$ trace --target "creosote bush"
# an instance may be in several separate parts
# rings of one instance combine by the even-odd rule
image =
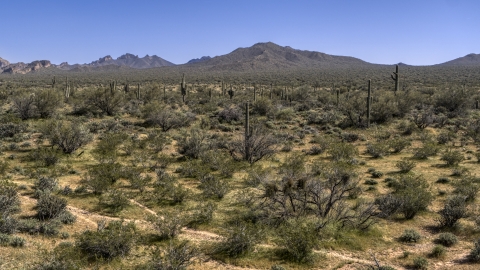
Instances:
[[[447,247],[450,247],[456,244],[458,241],[457,237],[453,234],[448,232],[444,233],[441,233],[435,241],[437,243]]]
[[[400,241],[408,243],[414,242],[418,242],[419,241],[421,237],[419,233],[415,230],[411,229],[406,229],[400,237]]]

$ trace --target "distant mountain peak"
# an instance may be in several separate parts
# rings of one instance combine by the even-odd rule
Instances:
[[[458,58],[444,63],[438,65],[447,66],[480,66],[480,54],[471,53],[469,54],[468,54],[463,57]]]
[[[211,57],[209,56],[202,56],[201,58],[191,59],[191,60],[186,63],[188,64],[197,63],[207,61],[211,59]]]
[[[117,58],[117,60],[120,59],[137,59],[139,58],[138,55],[134,55],[129,53],[125,53],[127,54],[121,55],[121,56]]]

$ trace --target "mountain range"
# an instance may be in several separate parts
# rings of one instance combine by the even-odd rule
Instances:
[[[136,55],[127,53],[115,59],[108,55],[88,64],[75,64],[71,65],[65,62],[58,65],[51,64],[48,60],[35,61],[31,63],[11,63],[4,59],[0,58],[0,73],[16,74],[18,73],[23,74],[37,71],[46,68],[53,68],[70,71],[89,71],[124,68],[143,69],[161,67],[168,67],[175,66],[193,68],[199,68],[218,71],[226,70],[231,71],[253,71],[282,70],[294,68],[306,68],[304,69],[325,67],[330,68],[360,66],[372,66],[376,65],[357,58],[346,56],[336,56],[314,51],[300,50],[294,49],[288,46],[283,47],[271,42],[258,43],[246,48],[239,48],[228,54],[212,57],[206,56],[188,61],[186,64],[176,65],[162,58],[155,55],[151,56],[147,55],[141,58]],[[473,54],[473,53],[435,66],[480,66],[480,54]]]

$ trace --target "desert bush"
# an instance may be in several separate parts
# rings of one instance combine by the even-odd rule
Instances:
[[[217,245],[214,252],[218,254],[223,254],[229,257],[234,257],[234,258],[242,256],[253,250],[255,246],[262,240],[262,233],[258,228],[253,225],[243,222],[235,221],[227,230],[227,234],[224,240]]]
[[[154,196],[158,202],[162,202],[166,200],[170,200],[174,204],[182,203],[186,199],[188,195],[188,190],[183,187],[180,183],[178,183],[177,179],[173,177],[163,175],[165,176],[159,176],[157,182],[155,183]]]
[[[93,150],[92,153],[95,158],[101,163],[114,163],[117,159],[117,154],[118,156],[117,150],[121,144],[129,138],[128,134],[122,133],[106,133],[99,138],[101,139]]]
[[[258,98],[257,101],[252,104],[252,112],[253,114],[257,114],[263,116],[267,115],[270,112],[274,109],[271,100],[270,100],[266,98]]]
[[[444,227],[451,228],[456,225],[458,220],[465,217],[467,212],[465,197],[461,195],[457,195],[452,197],[447,200],[442,210],[439,211],[440,217],[439,219],[440,227]]]
[[[70,242],[61,242],[50,252],[46,253],[41,257],[40,262],[37,263],[33,269],[38,270],[79,270],[84,268],[86,264],[86,259],[79,253],[77,248]]]
[[[391,194],[386,194],[388,195],[385,195],[375,199],[375,203],[377,206],[380,212],[380,217],[384,217],[385,218],[390,216],[396,213],[401,206],[402,202],[400,198],[396,196]]]
[[[317,238],[315,231],[314,224],[303,220],[291,220],[278,229],[277,238],[275,241],[277,245],[283,249],[285,253],[284,257],[293,261],[301,263],[309,262],[312,260],[313,250],[316,243],[315,239]]]
[[[111,91],[105,88],[103,89],[86,89],[83,94],[84,94],[84,103],[86,108],[91,112],[99,112],[111,116],[117,113],[121,109],[125,102],[123,95],[115,91]]]
[[[233,121],[239,121],[242,117],[242,113],[241,109],[236,106],[231,106],[226,108],[225,108],[218,113],[218,117],[221,122],[225,122],[230,123]]]
[[[47,167],[55,165],[60,161],[61,157],[61,156],[56,147],[39,147],[33,151],[29,154],[28,158],[30,161],[34,161],[40,167]]]
[[[394,153],[398,153],[405,149],[405,148],[410,146],[411,144],[410,140],[404,138],[398,137],[400,138],[395,138],[391,140],[390,139],[387,143]]]
[[[122,167],[119,163],[108,163],[102,164],[94,165],[88,168],[88,172],[83,176],[82,183],[89,187],[96,194],[100,194],[104,192],[114,183],[121,177]]]
[[[12,238],[11,236],[10,242],[10,246],[15,247],[23,247],[25,246],[26,240],[24,238],[17,236],[13,236]]]
[[[58,189],[58,180],[52,177],[41,176],[34,182],[34,186],[33,188],[35,189],[34,196],[35,198],[39,198],[41,195],[46,194],[50,194],[54,192]]]
[[[5,234],[0,232],[0,246],[7,246],[9,245],[11,240],[11,236],[7,234]]]
[[[207,134],[202,130],[198,128],[192,128],[187,131],[183,131],[181,135],[177,141],[177,151],[181,154],[187,157],[195,159],[199,158],[200,154],[208,149],[207,138]]]
[[[478,192],[480,188],[475,178],[471,176],[466,176],[461,179],[454,184],[455,188],[454,193],[459,195],[464,196],[466,202],[469,203],[474,201]]]
[[[425,210],[430,203],[434,199],[428,189],[429,185],[423,177],[419,176],[415,176],[411,174],[406,174],[401,176],[398,180],[391,182],[394,191],[391,195],[396,199],[393,201],[401,201],[398,211],[404,215],[406,219],[411,219],[419,212]]]
[[[65,211],[68,202],[64,199],[47,193],[43,193],[39,198],[36,206],[37,212],[37,216],[40,220],[51,219],[55,218]]]
[[[1,215],[0,213],[0,234],[12,234],[16,232],[18,228],[18,223],[17,219],[12,216],[5,215]]]
[[[159,236],[160,239],[170,239],[174,238],[181,232],[181,228],[185,225],[186,221],[184,216],[183,216],[178,212],[166,212],[159,215],[151,215],[146,218],[154,227]]]
[[[147,185],[152,181],[152,177],[149,175],[143,175],[140,170],[130,167],[126,167],[128,168],[124,168],[123,173],[124,176],[130,184],[131,188],[137,189],[142,193],[144,192]]]
[[[429,264],[427,259],[423,257],[419,256],[421,257],[416,257],[413,261],[413,265],[414,269],[427,270]]]
[[[69,154],[91,141],[92,137],[90,133],[81,123],[77,122],[73,122],[62,120],[50,120],[41,127],[41,131],[46,138],[48,138],[51,144],[57,146],[65,153]]]
[[[160,131],[160,130],[155,129],[149,132],[147,138],[141,143],[145,143],[148,148],[149,149],[154,153],[156,154],[162,151],[167,144],[170,143],[170,139],[167,137],[165,133]]]
[[[36,111],[41,118],[47,118],[51,117],[62,104],[63,102],[61,94],[53,89],[43,89],[36,92],[33,99]]]
[[[213,218],[213,214],[216,209],[217,208],[215,204],[211,202],[207,202],[205,203],[201,203],[193,209],[193,213],[191,213],[188,219],[188,221],[187,226],[191,228],[197,228],[198,226],[199,225],[204,224],[208,224]]]
[[[128,198],[125,193],[118,189],[113,188],[102,194],[99,200],[100,205],[107,207],[113,212],[118,212],[124,209],[131,204]]]
[[[190,261],[198,255],[198,250],[187,241],[175,242],[171,241],[165,250],[163,251],[157,248],[152,253],[152,257],[148,265],[148,269],[162,270],[166,269],[171,270],[182,270],[186,269],[192,262]]]
[[[480,239],[474,242],[474,246],[471,250],[469,256],[470,261],[477,263],[480,262]]]
[[[57,218],[61,223],[66,224],[71,224],[75,223],[76,219],[76,216],[71,213],[72,212],[67,211],[63,211]]]
[[[446,162],[446,166],[456,166],[465,159],[463,154],[458,151],[450,150],[448,150],[444,152],[445,153],[441,156],[441,160]]]
[[[399,239],[400,239],[400,241],[409,243],[413,242],[417,242],[420,240],[421,236],[416,230],[410,229],[406,229],[402,234]]]
[[[30,118],[35,117],[36,110],[35,103],[35,95],[36,94],[32,93],[22,92],[24,93],[18,93],[12,97],[12,107],[15,113],[23,120],[29,119]]]
[[[16,190],[16,185],[8,181],[4,180],[0,180],[0,217],[6,218],[11,214],[15,213],[20,211],[20,199]]]
[[[416,166],[416,162],[404,159],[405,160],[398,161],[395,165],[399,170],[402,173],[407,173],[411,171]]]
[[[245,160],[249,163],[252,164],[262,159],[272,156],[276,151],[275,146],[278,142],[276,138],[271,135],[271,131],[270,133],[261,122],[251,126],[250,129],[250,133],[247,138],[243,137],[238,139],[230,145],[230,151],[235,160]]]
[[[358,154],[358,150],[353,144],[341,142],[339,143],[335,143],[331,145],[327,151],[334,161],[339,161],[344,160],[346,161],[351,160],[354,156]]]
[[[374,158],[380,158],[385,156],[389,154],[389,146],[384,142],[380,142],[376,143],[371,143],[367,144],[366,152]]]
[[[200,184],[198,187],[203,191],[203,195],[208,198],[213,198],[222,199],[229,190],[229,186],[227,181],[225,179],[221,179],[211,174],[207,174],[200,178]]]
[[[438,134],[436,139],[437,139],[438,144],[446,144],[451,141],[457,136],[454,135],[456,134],[451,131],[443,131],[439,134]]]
[[[449,247],[455,245],[458,241],[457,237],[453,234],[448,232],[446,233],[441,233],[435,241],[435,242],[444,246]]]
[[[340,134],[340,136],[343,142],[347,142],[351,143],[356,141],[359,140],[360,136],[359,135],[355,133],[344,132]]]
[[[0,139],[7,138],[12,138],[18,134],[20,134],[24,133],[27,129],[28,128],[28,124],[23,122],[22,121],[21,119],[12,114],[4,114],[0,116]]]
[[[143,117],[147,124],[154,126],[158,126],[165,132],[174,129],[182,127],[188,127],[194,119],[194,117],[185,113],[179,112],[171,107],[160,104],[156,102],[154,102],[147,105],[143,108]]]
[[[440,150],[438,146],[433,142],[424,142],[423,146],[422,147],[415,150],[414,155],[413,157],[417,159],[426,159],[431,156],[435,156],[438,152]]]
[[[112,221],[104,228],[99,227],[97,231],[93,231],[87,230],[80,234],[76,241],[76,246],[89,257],[93,259],[104,258],[102,259],[110,260],[117,257],[123,257],[129,254],[133,246],[135,239],[135,234],[136,228],[134,223],[132,222],[126,224],[122,221]]]

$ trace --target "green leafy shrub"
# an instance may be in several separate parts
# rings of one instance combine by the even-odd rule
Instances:
[[[180,233],[181,229],[185,224],[185,218],[180,213],[176,212],[170,213],[166,212],[159,216],[151,215],[146,218],[152,224],[159,235],[159,239],[172,239]]]
[[[411,145],[411,144],[410,140],[403,138],[395,138],[391,140],[390,140],[387,142],[390,149],[391,148],[393,152],[394,153],[399,153]]]
[[[435,241],[437,243],[447,247],[450,247],[456,244],[458,241],[457,237],[453,234],[448,232],[446,233],[441,233]]]
[[[157,248],[152,254],[152,258],[148,264],[148,269],[163,269],[182,270],[186,269],[192,263],[192,259],[198,255],[198,250],[187,241],[175,242],[171,241],[165,250],[163,251]]]
[[[430,257],[437,258],[444,257],[446,253],[446,250],[444,246],[440,245],[436,245],[431,251],[429,255]]]
[[[429,157],[434,156],[439,152],[440,148],[433,142],[428,141],[423,143],[425,144],[420,148],[416,149],[416,150],[413,157],[417,159],[426,159]]]
[[[445,161],[447,167],[448,166],[456,166],[465,159],[463,154],[458,151],[457,151],[447,150],[449,151],[445,151],[441,158],[442,161]]]
[[[474,201],[478,192],[480,188],[475,178],[470,176],[468,176],[461,179],[454,184],[455,188],[454,193],[465,197],[465,202],[469,203]]]
[[[92,136],[86,127],[84,127],[81,123],[77,122],[73,122],[61,120],[50,120],[44,124],[41,128],[41,130],[44,136],[49,139],[50,143],[59,147],[64,153],[69,154],[86,144],[92,140]]]
[[[55,218],[59,216],[65,211],[68,202],[64,199],[50,194],[44,194],[39,197],[36,207],[37,211],[37,216],[40,220],[51,219]]]
[[[209,198],[213,198],[222,199],[229,190],[229,186],[227,181],[225,179],[221,179],[211,174],[207,174],[200,179],[200,184],[198,187],[203,191],[203,195]]]
[[[406,229],[400,237],[400,241],[408,243],[417,242],[420,240],[421,236],[418,232],[412,229]]]
[[[416,176],[409,174],[405,174],[400,177],[397,181],[393,181],[392,184],[394,191],[392,195],[398,199],[401,203],[398,211],[404,215],[406,219],[412,219],[417,213],[426,209],[433,199],[432,194],[428,191],[429,186],[427,182],[424,178],[420,176]]]
[[[0,180],[0,216],[5,217],[9,216],[9,215],[20,211],[20,200],[18,194],[16,190],[16,185],[11,182],[4,180]]]
[[[132,222],[126,224],[122,221],[112,221],[104,228],[99,227],[98,231],[92,231],[88,230],[79,235],[76,241],[76,246],[89,257],[93,259],[103,258],[104,259],[110,260],[117,257],[123,257],[129,254],[133,246],[135,239],[135,230],[136,232],[135,224]]]
[[[24,247],[26,242],[27,241],[23,238],[18,236],[13,236],[12,238],[11,236],[10,242],[9,244],[13,247]]]
[[[283,249],[285,253],[284,257],[293,261],[302,263],[312,261],[313,249],[316,243],[315,239],[317,238],[315,234],[314,227],[312,223],[300,221],[302,220],[297,221],[290,221],[284,225],[279,228],[277,236],[278,237],[275,241],[277,245]]]
[[[428,264],[429,266],[428,260],[426,258],[419,256],[421,257],[416,257],[413,261],[413,266],[415,269],[426,270],[428,269]]]
[[[223,254],[229,257],[234,257],[234,258],[242,256],[253,250],[255,246],[261,241],[262,235],[260,231],[254,226],[250,224],[242,222],[236,222],[231,226],[229,226],[227,234],[224,241],[220,242],[215,249],[215,253],[219,254]]]
[[[407,160],[404,159],[404,160],[399,161],[394,165],[398,168],[401,173],[407,173],[411,171],[416,166],[416,162]]]
[[[54,178],[50,177],[40,176],[34,183],[34,187],[35,191],[34,196],[36,198],[40,198],[41,195],[46,194],[50,194],[57,190],[58,188],[58,180]]]
[[[191,228],[197,228],[199,224],[200,225],[203,224],[208,224],[213,218],[213,214],[216,209],[216,205],[214,203],[210,202],[205,202],[207,203],[200,203],[194,210],[193,208],[193,213],[189,216],[187,226]]]
[[[337,161],[344,160],[351,160],[354,156],[358,154],[358,150],[357,149],[353,144],[347,143],[335,143],[328,149],[328,153],[329,153],[333,160]]]
[[[374,158],[380,158],[385,156],[389,154],[389,145],[388,145],[384,142],[379,142],[377,143],[371,143],[367,144],[366,152]]]
[[[99,203],[104,206],[109,208],[113,212],[118,212],[124,209],[131,204],[128,198],[125,193],[118,189],[113,188],[102,194],[99,200]]]
[[[456,195],[448,199],[445,204],[442,210],[439,211],[440,217],[439,219],[440,227],[444,227],[451,228],[456,225],[458,220],[465,217],[467,213],[467,210],[465,196],[460,195]]]

